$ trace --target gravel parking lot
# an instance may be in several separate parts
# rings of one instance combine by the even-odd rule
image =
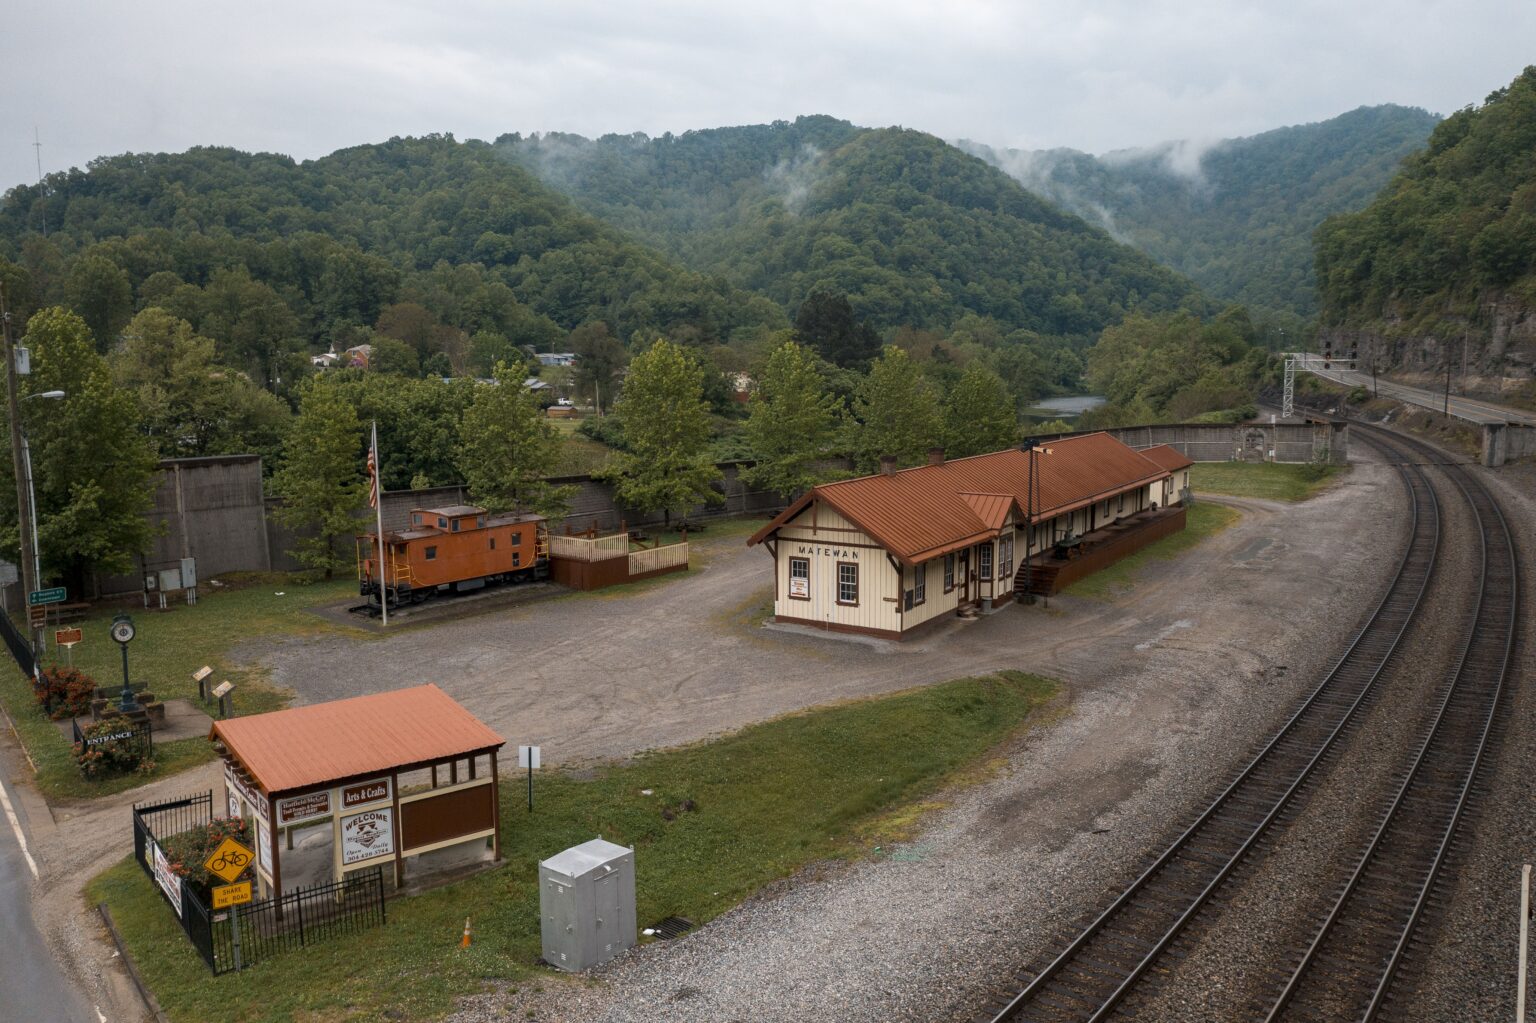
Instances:
[[[1061,598],[1049,610],[1016,608],[909,647],[893,648],[771,633],[749,637],[739,658],[708,678],[756,693],[759,678],[776,676],[775,698],[800,704],[1004,667],[1038,671],[1068,681],[1069,712],[1031,731],[1010,751],[997,778],[955,796],[913,843],[844,867],[818,866],[758,897],[682,941],[652,944],[597,972],[598,984],[557,982],[468,1000],[454,1019],[462,1023],[527,1015],[542,1020],[965,1019],[986,995],[986,982],[1031,959],[1164,836],[1317,678],[1385,581],[1405,525],[1394,472],[1363,463],[1339,486],[1298,507],[1242,500],[1243,520],[1181,559],[1148,568],[1131,595],[1111,605]],[[635,706],[651,706],[653,682],[643,673],[626,677]],[[819,659],[829,649],[837,653],[835,675]],[[691,738],[687,723],[664,742]],[[819,660],[813,671],[797,663],[809,653]],[[709,692],[696,677],[684,691]]]

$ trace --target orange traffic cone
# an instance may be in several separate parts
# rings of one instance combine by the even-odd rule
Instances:
[[[472,932],[469,918],[467,916],[461,942],[461,948],[469,948],[472,943]]]

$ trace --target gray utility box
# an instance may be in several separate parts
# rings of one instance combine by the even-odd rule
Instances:
[[[581,971],[611,959],[636,943],[637,927],[633,850],[598,838],[566,850],[540,863],[541,923],[543,958],[550,964],[566,971]]]

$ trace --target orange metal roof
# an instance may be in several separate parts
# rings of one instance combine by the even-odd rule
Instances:
[[[1194,461],[1170,445],[1164,444],[1140,450],[1140,453],[1151,460],[1162,468],[1171,472],[1179,470],[1193,465]]]
[[[222,742],[265,792],[277,793],[410,765],[449,758],[504,745],[505,740],[433,684],[214,722],[208,738]]]
[[[1021,508],[1033,510],[1031,521],[1039,522],[1166,477],[1169,471],[1104,432],[1041,443],[1033,456],[1014,449],[816,486],[748,540],[749,545],[761,542],[815,500],[823,500],[878,541],[889,552],[909,564],[927,560],[995,535],[1003,520],[984,496],[1005,494]],[[1034,463],[1036,494],[1033,501],[1028,494],[1031,458]]]
[[[960,495],[986,529],[999,530],[1006,520],[1009,510],[1015,505],[1015,500],[1011,495],[1001,494],[980,494],[967,492]],[[1021,508],[1020,517],[1024,514]]]

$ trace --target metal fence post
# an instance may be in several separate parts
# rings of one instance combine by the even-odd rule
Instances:
[[[1532,865],[1526,864],[1522,867],[1520,909],[1516,1023],[1525,1023],[1526,1015],[1526,997],[1528,974],[1528,940],[1530,913],[1530,893]]]

